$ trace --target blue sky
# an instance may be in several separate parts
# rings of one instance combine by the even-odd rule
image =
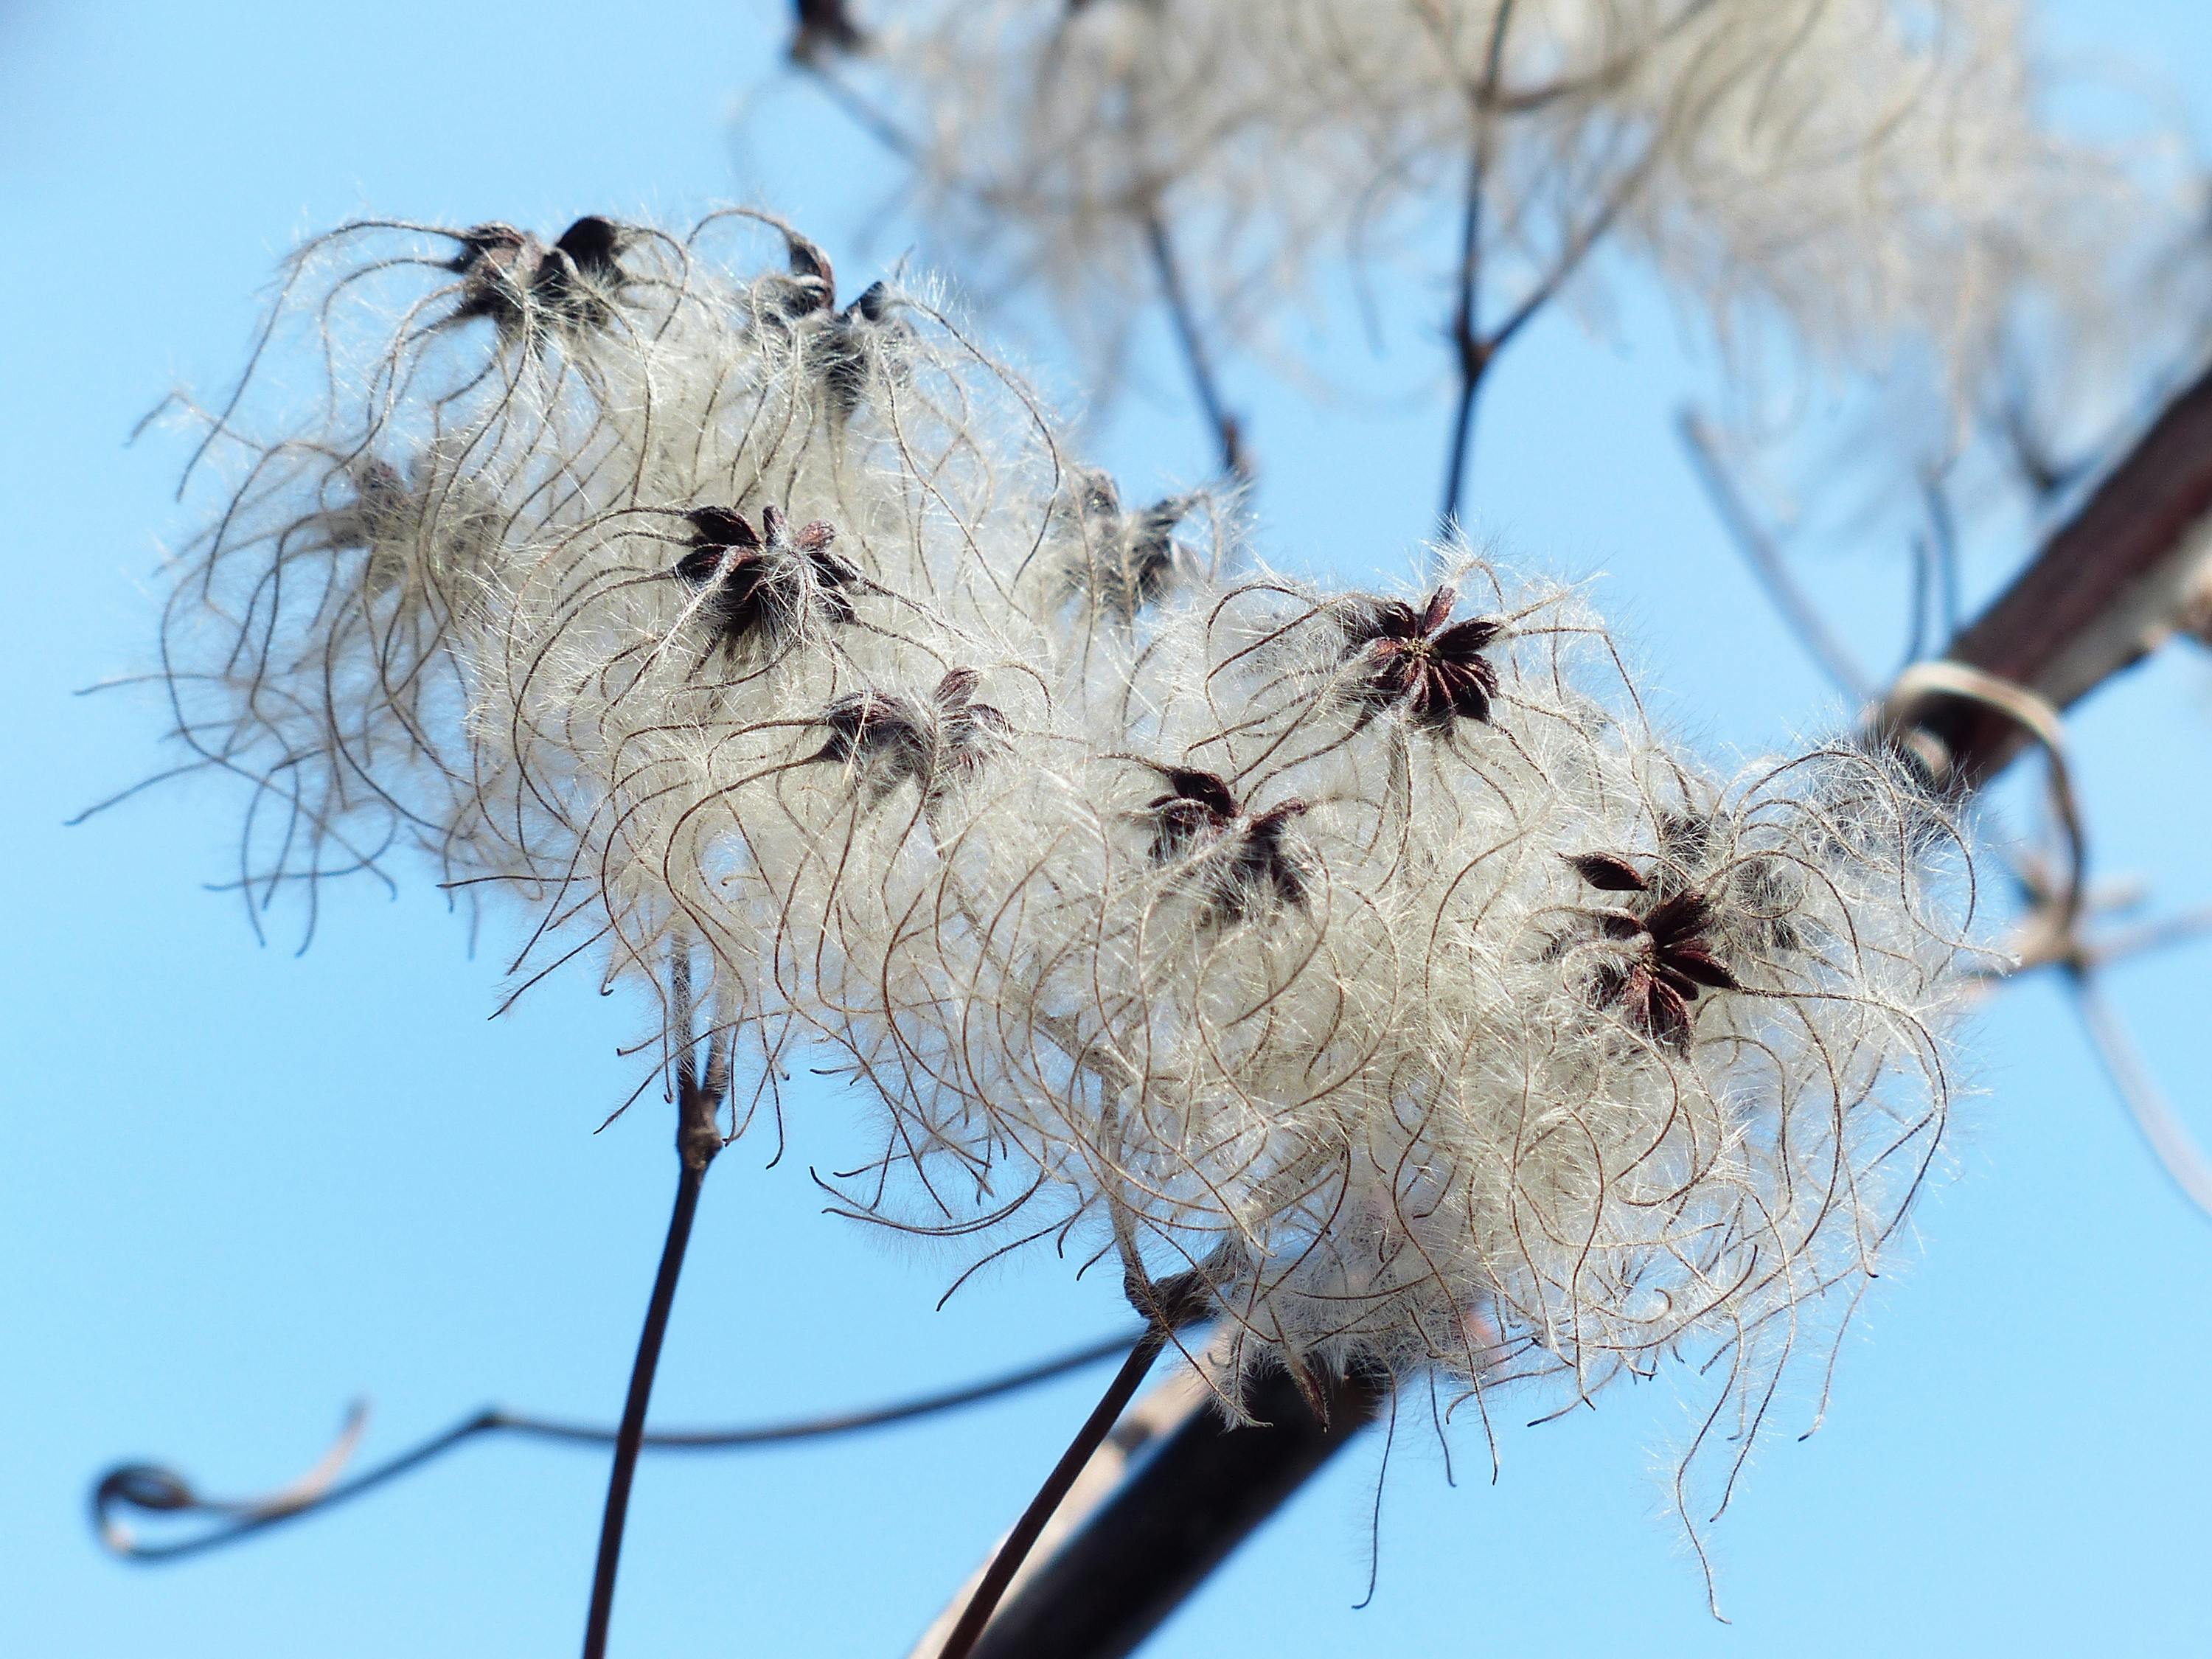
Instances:
[[[179,786],[69,830],[65,818],[161,763],[150,702],[73,690],[147,661],[178,443],[126,436],[165,390],[233,373],[274,264],[300,235],[362,210],[556,228],[582,210],[673,215],[749,194],[797,215],[857,274],[901,255],[897,228],[858,238],[890,185],[872,150],[806,92],[774,82],[781,7],[759,0],[615,13],[583,6],[0,5],[0,204],[16,243],[1,266],[0,556],[16,586],[0,610],[0,768],[10,868],[0,1006],[0,1651],[36,1656],[561,1653],[580,1630],[605,1469],[598,1455],[486,1443],[363,1504],[204,1562],[143,1571],[101,1557],[82,1520],[87,1479],[123,1455],[172,1460],[210,1486],[246,1491],[290,1478],[365,1393],[373,1455],[491,1401],[589,1418],[617,1410],[667,1201],[666,1125],[650,1109],[590,1133],[635,1079],[614,1051],[634,1022],[579,978],[546,984],[494,1024],[501,963],[467,941],[426,881],[337,896],[310,951],[257,945],[222,878],[234,802]],[[1674,1395],[1646,1388],[1541,1430],[1504,1429],[1500,1481],[1463,1440],[1455,1488],[1423,1436],[1401,1435],[1382,1491],[1379,1594],[1362,1612],[1380,1441],[1351,1451],[1213,1581],[1150,1650],[1170,1655],[1639,1651],[1649,1655],[2201,1652],[2212,1620],[2211,1232],[2171,1194],[2108,1097],[2054,988],[2026,983],[1993,1006],[1971,1039],[1978,1093],[1960,1113],[1959,1176],[1922,1210],[1913,1254],[1846,1346],[1826,1428],[1767,1444],[1714,1546],[1730,1625],[1717,1625],[1662,1507],[1656,1451],[1684,1420]],[[616,1625],[620,1652],[899,1655],[1013,1514],[1085,1407],[1095,1378],[918,1427],[812,1449],[646,1464]],[[1733,562],[1672,442],[1669,416],[1699,376],[1661,302],[1630,287],[1613,339],[1547,320],[1505,359],[1486,409],[1475,491],[1480,525],[1516,560],[1592,574],[1682,722],[1728,743],[1778,741],[1822,717],[1824,692]],[[714,1171],[655,1403],[668,1421],[763,1419],[874,1401],[986,1372],[1119,1325],[1114,1291],[1046,1258],[1006,1266],[933,1309],[961,1264],[824,1217],[807,1170],[839,1156],[839,1102],[805,1086],[789,1098],[787,1155],[745,1141]],[[1258,508],[1268,556],[1350,574],[1401,568],[1432,513],[1446,391],[1398,364],[1383,402],[1292,410],[1256,370],[1231,368],[1266,472]],[[2212,900],[2201,854],[2212,795],[2212,672],[2172,653],[2100,696],[2075,727],[2101,868],[2143,875],[2170,906]],[[2069,1],[2047,9],[2051,40],[2152,63],[2199,119],[2212,109],[2212,25],[2196,0]],[[2201,1134],[2212,1136],[2201,1042],[2208,947],[2120,972],[2114,987]],[[1156,339],[1097,447],[1139,489],[1200,472],[1205,451]],[[1874,655],[1896,610],[1895,561],[1826,558],[1815,580]],[[2021,552],[2017,541],[1974,550],[1984,589]],[[1378,379],[1364,351],[1336,344],[1337,379]]]

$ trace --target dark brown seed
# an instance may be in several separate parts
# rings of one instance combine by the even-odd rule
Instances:
[[[1587,884],[1603,891],[1648,891],[1650,883],[1625,859],[1611,854],[1594,853],[1567,856],[1567,860]]]

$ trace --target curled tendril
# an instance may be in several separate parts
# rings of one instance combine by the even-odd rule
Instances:
[[[488,1407],[381,1462],[345,1476],[368,1425],[368,1406],[356,1403],[331,1446],[303,1476],[271,1492],[239,1499],[202,1494],[185,1476],[165,1466],[139,1462],[118,1466],[100,1475],[89,1495],[92,1526],[101,1544],[118,1558],[143,1562],[172,1560],[228,1547],[278,1525],[337,1506],[398,1480],[480,1435],[500,1434],[569,1445],[606,1446],[615,1443],[617,1430]],[[828,1437],[908,1422],[1009,1395],[1127,1353],[1139,1334],[1127,1333],[1078,1348],[1012,1372],[909,1400],[845,1413],[755,1426],[648,1431],[641,1443],[659,1451],[720,1451]],[[142,1540],[124,1517],[131,1514],[214,1522],[195,1535],[163,1541]]]

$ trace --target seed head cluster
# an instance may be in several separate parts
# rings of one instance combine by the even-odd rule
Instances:
[[[925,222],[1000,282],[1037,280],[1060,296],[1071,326],[1097,330],[1158,293],[1150,237],[1169,227],[1207,322],[1225,333],[1260,331],[1330,258],[1395,255],[1456,224],[1480,165],[1483,272],[1532,290],[1575,275],[1588,298],[1605,275],[1583,256],[1601,241],[1657,272],[1682,305],[1728,338],[1775,321],[1823,362],[1880,362],[1906,337],[1929,347],[1961,385],[1985,372],[2004,319],[2027,293],[2089,304],[2081,278],[2152,216],[2184,217],[2140,196],[2118,150],[2071,137],[2050,120],[2046,84],[2016,0],[877,0],[838,72],[906,133]]]
[[[199,760],[248,786],[241,878],[254,897],[423,854],[447,882],[521,915],[524,980],[580,957],[650,995],[672,1035],[703,1018],[770,1091],[797,1060],[843,1079],[882,1138],[836,1189],[853,1213],[994,1249],[1036,1240],[1118,1257],[1135,1283],[1195,1273],[1219,1318],[1206,1363],[1231,1410],[1254,1369],[1431,1368],[1474,1391],[1548,1376],[1573,1400],[1679,1353],[1726,1380],[1698,1442],[1741,1457],[1791,1355],[1817,1346],[1875,1269],[1939,1148],[1947,1105],[1942,1028],[1971,894],[1961,844],[1942,811],[1881,751],[1844,742],[1716,776],[1656,730],[1603,624],[1579,593],[1447,549],[1443,578],[1407,592],[1338,592],[1250,563],[1231,504],[1198,491],[1147,505],[1070,454],[1054,416],[921,290],[879,283],[848,303],[822,252],[779,222],[730,212],[681,236],[593,217],[549,240],[505,227],[353,226],[299,254],[240,393],[208,420],[196,477],[222,480],[214,525],[179,557],[162,636],[180,735]]]

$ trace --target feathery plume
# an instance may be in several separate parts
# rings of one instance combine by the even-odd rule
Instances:
[[[1255,1369],[1437,1368],[1474,1392],[1550,1377],[1571,1401],[1680,1355],[1726,1379],[1699,1449],[1738,1464],[1787,1365],[1825,1340],[1877,1265],[1938,1152],[1948,1097],[1943,1030],[1972,907],[1960,836],[1899,764],[1848,743],[1717,777],[1656,729],[1601,622],[1577,590],[1508,577],[1459,546],[1444,580],[1416,594],[1334,593],[1234,556],[1224,503],[1183,495],[1130,514],[1113,479],[1072,459],[1054,416],[922,293],[877,284],[842,310],[827,258],[775,220],[726,213],[680,236],[592,217],[548,246],[507,228],[349,227],[293,261],[258,362],[208,428],[198,477],[221,475],[214,525],[179,557],[163,635],[179,736],[202,764],[246,781],[242,880],[254,900],[416,853],[463,890],[520,902],[525,984],[580,957],[655,999],[678,1047],[704,1007],[718,1063],[749,1043],[766,1091],[797,1048],[849,1080],[881,1130],[881,1152],[838,1188],[852,1213],[963,1239],[1084,1238],[1144,1285],[1194,1286],[1220,1328],[1203,1363],[1231,1410]],[[314,396],[291,403],[264,365],[307,348],[323,370]],[[767,236],[781,256],[749,277],[720,249],[733,232]]]

